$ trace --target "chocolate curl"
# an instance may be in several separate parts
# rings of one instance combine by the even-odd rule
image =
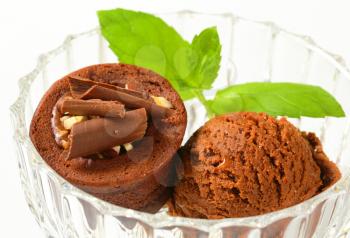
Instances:
[[[78,115],[94,116],[111,117],[123,118],[125,115],[125,109],[124,105],[117,102],[112,101],[92,100],[70,99],[64,99],[58,103],[58,108],[61,113],[65,113],[68,112],[69,114]]]
[[[71,93],[74,98],[80,98],[82,94],[83,94],[89,89],[94,86],[100,86],[106,88],[112,89],[117,91],[126,93],[134,96],[143,98],[144,99],[149,99],[149,95],[146,93],[128,89],[110,84],[98,82],[78,76],[69,76],[68,79],[69,79],[70,89]]]
[[[125,88],[126,88],[126,84],[124,83],[122,83],[118,80],[114,80],[116,81],[111,81],[111,85],[112,84],[118,87]]]
[[[71,144],[66,158],[69,159],[91,155],[111,148],[114,146],[132,142],[142,138],[145,134],[147,127],[147,116],[145,108],[135,110],[126,112],[124,119],[116,118],[103,118],[93,119],[78,123],[73,126],[71,132]]]
[[[84,94],[81,95],[81,99],[99,99],[109,101],[119,101],[124,104],[127,108],[134,109],[141,108],[145,108],[148,114],[161,117],[170,111],[170,109],[156,105],[156,104],[149,100],[146,100],[142,98],[134,96],[124,92],[118,91],[108,88],[103,87],[96,85],[87,90]]]

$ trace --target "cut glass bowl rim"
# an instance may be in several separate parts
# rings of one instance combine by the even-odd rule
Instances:
[[[174,227],[178,226],[189,227],[194,227],[199,230],[208,231],[217,228],[237,226],[241,226],[261,228],[285,218],[308,215],[320,204],[331,197],[346,193],[350,183],[350,169],[346,167],[340,167],[342,173],[342,177],[336,184],[319,194],[299,204],[283,209],[266,214],[255,216],[239,218],[229,218],[212,220],[178,217],[171,217],[162,212],[155,214],[151,214],[125,208],[106,202],[87,193],[76,187],[67,181],[54,171],[41,157],[37,152],[29,137],[28,133],[25,128],[25,121],[24,117],[25,103],[28,96],[31,84],[51,59],[68,48],[72,41],[81,37],[87,37],[99,33],[99,26],[91,30],[76,34],[68,35],[62,44],[56,48],[39,56],[35,68],[29,73],[19,79],[19,95],[10,108],[11,115],[15,130],[13,136],[18,146],[22,146],[29,147],[35,154],[35,158],[32,162],[41,169],[45,169],[57,178],[68,194],[73,195],[88,201],[92,204],[101,212],[106,215],[132,217],[154,228],[161,227]],[[230,13],[208,13],[186,10],[173,12],[160,12],[156,14],[173,14],[218,16],[229,17],[234,21],[243,21],[265,26],[270,27],[275,32],[280,32],[288,35],[299,41],[308,49],[318,53],[327,60],[345,76],[350,81],[350,70],[341,56],[330,52],[321,47],[309,36],[290,32],[269,21],[258,21],[249,19]]]

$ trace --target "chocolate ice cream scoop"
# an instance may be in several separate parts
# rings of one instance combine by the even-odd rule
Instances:
[[[311,133],[302,133],[284,118],[279,120],[263,113],[232,113],[212,119],[196,132],[184,147],[179,151],[184,165],[178,167],[178,175],[180,180],[175,189],[170,206],[170,214],[188,217],[216,219],[234,217],[242,217],[262,214],[291,206],[310,198],[322,191],[337,181],[341,175],[335,164],[328,160],[317,137]]]

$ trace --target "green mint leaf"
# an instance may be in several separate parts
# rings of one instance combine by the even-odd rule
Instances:
[[[216,27],[212,27],[204,30],[198,35],[195,36],[191,44],[192,52],[193,65],[195,65],[194,69],[189,76],[184,79],[189,86],[201,89],[210,89],[212,86],[212,84],[218,76],[218,72],[220,68],[221,56],[221,46],[219,36]]]
[[[214,99],[210,101],[210,106],[213,112],[217,114],[221,114],[238,111],[244,111],[265,112],[271,115],[278,116],[286,116],[295,118],[299,118],[302,116],[322,118],[326,116],[341,117],[346,116],[341,106],[331,94],[319,87],[310,85],[290,83],[245,83],[247,84],[234,85],[218,91]]]
[[[112,51],[117,55],[120,62],[136,65],[153,70],[169,80],[172,86],[179,92],[183,99],[189,99],[194,97],[190,90],[185,89],[186,84],[181,80],[182,76],[193,69],[186,69],[190,64],[191,60],[184,52],[191,48],[190,44],[186,41],[177,33],[175,29],[166,24],[163,20],[150,14],[122,9],[117,9],[113,10],[108,10],[98,11],[98,15],[102,33],[107,40]],[[180,62],[175,65],[175,61]]]

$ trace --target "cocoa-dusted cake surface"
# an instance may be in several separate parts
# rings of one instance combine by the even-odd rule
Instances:
[[[33,117],[30,130],[30,136],[39,153],[48,164],[63,177],[76,186],[96,196],[115,204],[130,208],[149,211],[155,211],[164,203],[168,196],[172,178],[172,158],[181,144],[186,126],[186,113],[183,103],[179,96],[166,80],[154,72],[136,66],[121,64],[101,64],[87,67],[74,72],[55,82],[46,93],[39,104]],[[170,101],[174,108],[171,114],[161,118],[156,117],[149,119],[146,133],[143,139],[134,143],[134,149],[115,158],[89,160],[82,158],[67,160],[60,156],[63,150],[55,141],[51,123],[53,108],[58,100],[69,91],[68,79],[69,75],[78,76],[100,82],[117,85],[124,84],[132,85],[133,89],[148,93],[155,96],[161,96]]]
[[[284,118],[279,120],[263,113],[232,113],[212,119],[197,131],[181,150],[180,154],[183,163],[178,166],[178,172],[180,180],[174,191],[173,198],[170,204],[170,214],[188,217],[217,219],[221,218],[253,216],[285,208],[299,203],[317,194],[336,182],[341,176],[339,171],[335,164],[329,160],[323,151],[319,139],[312,133],[302,133]]]

